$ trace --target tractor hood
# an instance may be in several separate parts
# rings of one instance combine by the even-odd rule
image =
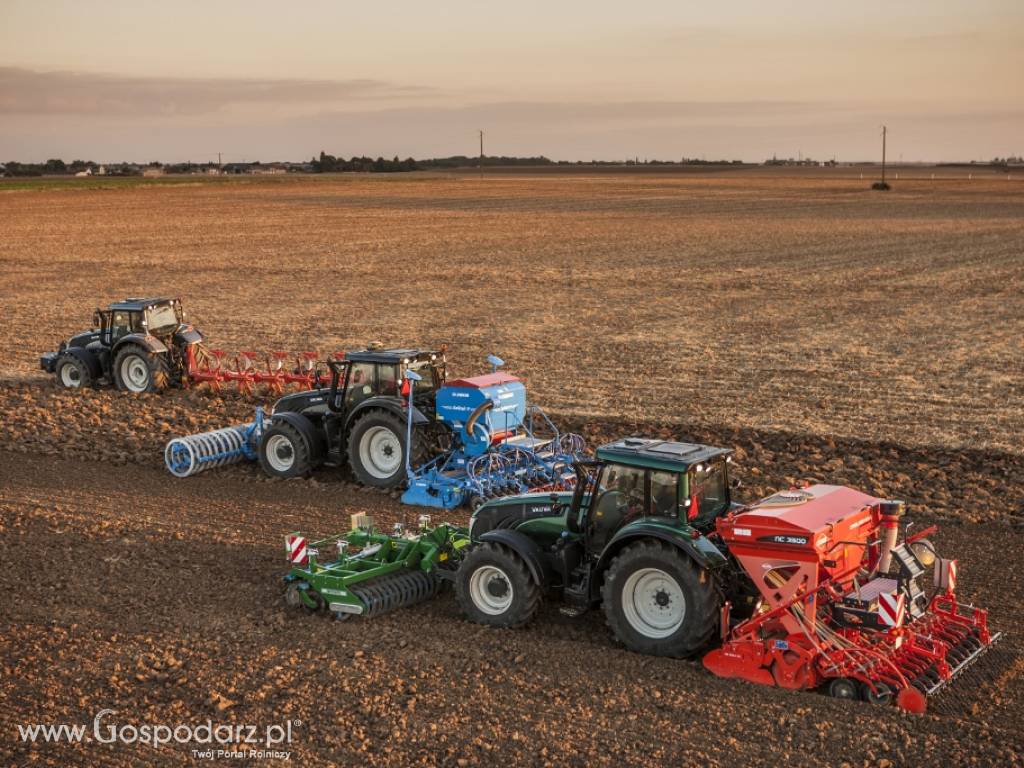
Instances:
[[[314,409],[328,411],[327,401],[328,397],[327,391],[321,387],[317,389],[300,391],[285,395],[277,400],[271,410],[271,415],[286,412],[303,413]]]
[[[534,538],[548,544],[552,543],[566,530],[565,513],[571,508],[573,492],[557,492],[557,501],[552,502],[552,492],[534,492],[494,499],[485,503],[474,512],[470,521],[470,536],[475,541],[485,533],[498,529],[522,529],[531,531]]]

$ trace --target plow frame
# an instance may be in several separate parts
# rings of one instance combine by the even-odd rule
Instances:
[[[322,379],[320,366],[316,363],[320,355],[313,351],[299,352],[294,359],[294,369],[285,368],[285,362],[290,356],[288,352],[276,351],[268,353],[263,357],[264,367],[259,367],[256,362],[260,357],[257,352],[246,350],[233,357],[234,368],[225,366],[224,361],[226,354],[223,350],[202,348],[202,361],[196,351],[197,345],[192,344],[187,347],[182,382],[185,387],[206,383],[215,391],[219,392],[223,383],[228,382],[234,383],[243,394],[252,395],[257,385],[266,385],[270,393],[280,395],[288,385],[294,385],[301,389],[313,389],[320,385]]]

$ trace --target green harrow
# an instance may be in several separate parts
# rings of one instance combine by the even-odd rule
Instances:
[[[292,568],[285,578],[287,585],[285,599],[288,606],[304,609],[311,613],[326,609],[341,621],[355,615],[373,617],[429,599],[435,595],[444,581],[453,581],[469,539],[467,529],[446,524],[430,527],[430,516],[420,516],[418,533],[407,533],[399,523],[391,535],[375,531],[370,516],[354,515],[352,531],[310,542],[296,532],[285,539]],[[331,548],[337,553],[333,560],[321,562],[321,552]]]

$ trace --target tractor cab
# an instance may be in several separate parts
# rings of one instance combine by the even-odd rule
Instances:
[[[626,438],[597,448],[597,462],[581,475],[569,514],[585,538],[589,551],[598,552],[620,528],[638,519],[651,518],[693,527],[703,533],[713,528],[714,520],[728,511],[731,505],[731,488],[728,478],[729,450],[704,445],[642,438]]]
[[[152,298],[148,299],[130,298],[124,301],[110,304],[106,310],[97,309],[94,314],[94,322],[103,346],[112,347],[121,339],[131,334],[149,335],[162,339],[169,339],[185,322],[185,315],[180,300],[165,298]]]
[[[335,411],[348,411],[368,399],[375,397],[404,397],[407,393],[403,388],[406,370],[414,372],[420,377],[413,400],[416,404],[431,403],[438,388],[445,382],[446,364],[444,353],[430,350],[398,349],[387,349],[371,344],[366,350],[346,352],[341,360],[331,360],[331,394],[328,407]]]

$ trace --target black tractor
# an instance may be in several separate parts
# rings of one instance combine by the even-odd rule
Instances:
[[[203,335],[188,323],[180,299],[162,298],[129,298],[124,301],[110,304],[106,310],[95,309],[92,329],[78,334],[60,344],[59,351],[42,355],[40,363],[42,369],[55,375],[58,385],[68,388],[77,388],[112,383],[119,389],[137,393],[161,390],[172,384],[179,383],[187,370],[188,348],[201,342]]]
[[[329,359],[330,384],[279,398],[271,412],[271,423],[264,432],[258,448],[259,464],[268,475],[287,478],[304,475],[321,465],[341,466],[346,460],[359,481],[365,485],[391,489],[399,487],[406,481],[406,453],[408,418],[405,371],[412,371],[419,376],[413,395],[413,437],[412,456],[418,460],[431,453],[436,393],[447,377],[444,352],[412,349],[385,349],[372,345],[367,350],[346,352],[341,359]]]

